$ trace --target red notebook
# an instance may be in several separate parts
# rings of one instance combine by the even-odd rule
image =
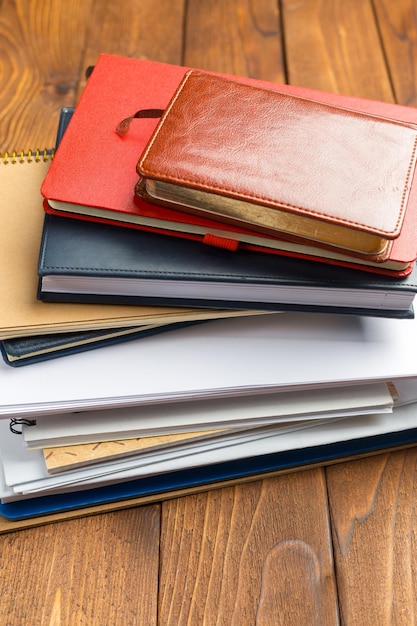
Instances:
[[[141,109],[165,109],[188,68],[142,60],[104,54],[99,59],[90,77],[42,186],[46,212],[58,215],[134,227],[166,234],[185,237],[232,249],[239,247],[260,251],[299,257],[396,276],[407,275],[411,270],[417,254],[417,240],[414,234],[417,226],[417,185],[411,188],[409,204],[401,234],[392,246],[390,258],[383,263],[368,264],[345,255],[282,241],[272,237],[180,211],[151,204],[135,197],[134,191],[137,181],[136,164],[158,122],[156,118],[134,119],[126,135],[121,137],[114,131],[121,120]],[[417,123],[417,109],[386,103],[326,93],[310,89],[264,82],[246,78],[239,78],[240,82],[259,85],[274,90],[401,121]]]

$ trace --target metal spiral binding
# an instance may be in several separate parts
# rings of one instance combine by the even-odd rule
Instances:
[[[43,161],[45,162],[53,159],[55,152],[54,150],[46,149],[41,150],[37,148],[36,150],[20,151],[7,151],[3,153],[0,153],[0,162],[5,165],[12,164],[16,164],[29,162],[39,162]]]
[[[22,428],[18,428],[16,427],[28,426],[32,426],[36,425],[36,420],[31,420],[24,418],[14,418],[10,420],[10,422],[9,426],[11,433],[21,435],[22,433]]]

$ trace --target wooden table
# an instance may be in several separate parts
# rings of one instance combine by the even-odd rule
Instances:
[[[201,624],[294,626],[413,624],[417,618],[416,566],[416,447],[322,468],[317,468],[153,504],[0,535],[0,625],[189,625]],[[115,3],[96,0],[3,0],[0,4],[0,89],[1,150],[53,146],[60,107],[75,104],[84,85],[84,69],[95,62],[101,51],[262,78],[346,94],[416,105],[417,11],[415,0],[180,0],[119,0]]]

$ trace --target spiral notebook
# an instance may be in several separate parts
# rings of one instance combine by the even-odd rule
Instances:
[[[40,192],[40,187],[54,155],[54,150],[31,150],[24,152],[6,152],[0,155],[0,180],[3,209],[0,214],[0,262],[2,270],[0,277],[0,346],[5,363],[17,366],[43,360],[48,356],[57,356],[128,339],[136,328],[138,337],[162,330],[174,329],[177,323],[182,324],[207,319],[241,315],[237,312],[174,307],[60,303],[42,303],[37,300],[37,265],[44,218],[43,202]],[[69,118],[72,110],[63,110],[60,119],[60,125]],[[104,337],[98,332],[107,331]],[[79,333],[86,332],[85,338]]]

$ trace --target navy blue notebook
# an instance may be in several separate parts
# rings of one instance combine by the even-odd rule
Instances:
[[[204,486],[208,489],[225,484],[229,481],[238,482],[250,477],[254,479],[258,477],[290,470],[305,468],[309,466],[337,462],[381,451],[404,447],[417,441],[417,428],[313,447],[253,457],[168,473],[97,488],[58,495],[44,496],[0,505],[0,515],[10,520],[22,520],[38,516],[62,512],[107,503],[115,503],[125,499],[142,498],[145,503],[152,497],[153,502],[157,496],[161,499],[181,495],[181,490],[189,494]]]
[[[146,325],[133,327],[61,333],[46,335],[41,335],[13,338],[0,341],[0,351],[6,363],[14,367],[18,367],[47,360],[123,342],[146,337],[164,332],[172,331],[190,325],[201,323],[203,321],[192,321],[158,325]]]
[[[412,303],[417,289],[416,270],[407,278],[395,279],[329,265],[242,250],[234,252],[209,246],[198,242],[133,229],[54,216],[46,214],[38,268],[39,278],[38,298],[45,301],[166,305],[220,308],[317,311],[405,318],[413,316]]]
[[[45,301],[166,305],[219,308],[282,310],[296,310],[318,312],[330,312],[403,318],[412,318],[414,314],[412,303],[417,290],[417,269],[409,277],[400,279],[292,258],[240,250],[234,252],[206,245],[199,242],[126,228],[47,215],[45,221],[38,266],[39,280],[38,298]],[[57,136],[57,146],[74,110],[67,108],[62,110]]]

